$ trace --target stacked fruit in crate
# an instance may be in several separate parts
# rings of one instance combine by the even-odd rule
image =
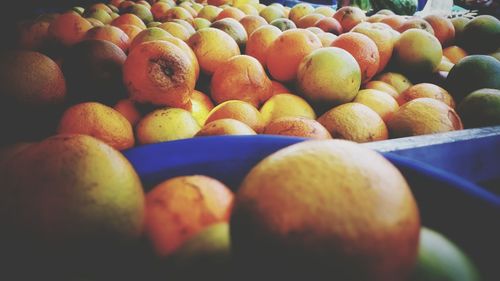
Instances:
[[[234,268],[246,268],[255,262],[257,275],[269,270],[272,277],[312,274],[317,279],[334,274],[355,280],[402,280],[412,272],[417,257],[418,237],[421,229],[416,204],[402,176],[380,156],[341,140],[307,145],[282,153],[287,162],[276,156],[262,163],[247,178],[234,203],[238,212],[232,213],[233,195],[229,188],[206,176],[172,179],[145,193],[138,177],[120,151],[141,145],[203,136],[272,134],[319,139],[343,139],[359,143],[500,124],[500,76],[499,48],[500,21],[492,16],[450,19],[436,15],[421,17],[403,16],[384,8],[369,17],[361,8],[348,6],[335,10],[327,6],[314,7],[304,2],[288,8],[280,4],[263,5],[256,1],[211,0],[204,2],[164,0],[156,1],[114,0],[47,14],[19,22],[15,49],[0,53],[0,118],[5,146],[0,153],[0,215],[8,231],[0,234],[5,256],[11,259],[7,273],[67,278],[76,272],[106,272],[103,278],[137,278],[148,272],[166,276],[192,262],[192,257],[207,251],[216,262],[204,270],[227,267],[228,221],[232,215],[231,229],[240,260]],[[423,230],[421,257],[422,273],[436,265],[423,256],[434,254],[425,240],[447,246],[455,262],[444,274],[460,273],[476,281],[476,271],[464,255],[440,236]],[[266,178],[277,186],[318,186],[306,192],[258,196]],[[343,191],[343,184],[325,192],[322,186],[336,181],[334,176],[350,175],[348,184],[353,193]],[[287,179],[287,173],[298,177],[292,185]],[[363,194],[362,188],[374,188],[373,193]],[[222,255],[222,266],[211,255]],[[22,264],[34,270],[17,271]],[[65,264],[66,268],[54,267],[55,263]]]

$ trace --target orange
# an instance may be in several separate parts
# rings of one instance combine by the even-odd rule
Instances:
[[[195,137],[208,136],[233,135],[256,135],[256,132],[246,124],[242,122],[235,119],[225,118],[221,119],[218,119],[205,124],[195,136]]]
[[[41,50],[46,47],[50,40],[49,33],[48,28],[49,30],[50,23],[46,21],[42,21],[31,21],[25,22],[20,24],[18,29],[19,37],[18,35],[17,46],[21,49],[35,51]]]
[[[362,22],[366,20],[366,16],[364,12],[360,8],[353,6],[345,6],[337,10],[333,17],[334,18],[341,24],[343,32],[346,32],[350,31],[353,27]]]
[[[314,11],[315,13],[319,13],[331,18],[335,14],[335,10],[332,8],[328,6],[318,6]]]
[[[194,90],[191,95],[191,102],[192,106],[190,111],[194,118],[196,119],[200,126],[204,125],[207,117],[210,112],[214,107],[214,105],[209,96],[199,91],[195,90]]]
[[[385,82],[376,80],[373,80],[363,85],[364,90],[365,89],[372,89],[384,92],[388,94],[397,100],[400,94],[398,92],[393,86]]]
[[[273,96],[264,103],[260,110],[262,116],[265,124],[267,124],[273,120],[282,117],[303,117],[311,119],[316,119],[316,115],[314,109],[302,98],[298,96],[292,94],[284,93],[273,95]]]
[[[162,2],[157,2],[153,4],[151,8],[151,12],[155,21],[161,21],[161,19],[165,17],[167,11],[172,8],[168,3]]]
[[[234,196],[229,188],[217,180],[206,176],[196,175],[191,176],[183,176],[170,179],[159,184],[146,194],[145,234],[157,255],[163,257],[168,256],[175,252],[184,242],[195,235],[208,226],[218,223],[228,221],[233,204]]]
[[[398,15],[390,15],[379,21],[382,23],[389,25],[392,29],[397,30],[401,27],[400,26],[407,20],[402,16]]]
[[[142,29],[135,25],[127,24],[124,24],[116,26],[119,28],[123,31],[124,31],[125,33],[129,38],[129,45],[131,44],[137,34],[139,34],[142,30]]]
[[[137,142],[140,144],[149,144],[182,139],[191,138],[199,131],[200,127],[196,120],[190,112],[180,108],[164,108],[162,109],[158,109],[151,112],[142,118],[137,124],[135,129],[136,131]]]
[[[313,51],[322,47],[321,41],[319,39],[315,34],[310,31],[302,29],[291,29],[285,31],[281,34],[272,42],[267,51],[267,55],[266,64],[271,75],[275,79],[282,82],[287,82],[296,79],[298,67],[303,58]]]
[[[201,70],[208,75],[212,75],[218,66],[232,57],[240,54],[240,50],[234,39],[226,33],[216,28],[205,28],[199,30],[189,38],[188,43],[193,50],[198,60]]]
[[[197,17],[196,16],[198,13],[198,11],[197,11],[192,7],[190,2],[185,1],[185,2],[180,3],[178,6],[183,8],[187,10],[193,17]]]
[[[235,206],[231,218],[231,248],[234,259],[241,267],[240,273],[255,280],[264,275],[275,280],[324,280],[327,275],[339,280],[369,280],[374,281],[405,280],[412,270],[417,257],[420,226],[418,207],[409,186],[397,168],[378,153],[351,142],[339,140],[311,140],[289,146],[270,155],[254,166],[244,179],[237,192]]]
[[[247,33],[243,25],[238,21],[232,18],[225,18],[218,20],[214,21],[210,26],[211,27],[219,29],[223,31],[232,37],[239,46],[241,52],[244,52],[248,37]]]
[[[163,29],[162,29],[158,27],[149,27],[139,32],[131,42],[129,48],[129,52],[131,52],[138,46],[142,43],[151,41],[160,40],[165,40],[166,38],[173,37],[172,35]]]
[[[215,21],[219,13],[222,12],[223,9],[209,4],[209,5],[204,6],[199,12],[198,15],[198,17],[204,18],[210,21],[211,22]]]
[[[190,12],[185,9],[181,7],[177,6],[170,9],[165,13],[165,16],[160,19],[161,22],[172,21],[170,20],[176,19],[180,19],[185,20],[190,23],[192,23],[194,18]]]
[[[267,67],[266,63],[268,54],[268,50],[271,45],[279,36],[282,33],[281,30],[274,26],[270,25],[265,25],[258,28],[251,34],[249,34],[245,50],[246,54],[255,58],[265,67]]]
[[[195,54],[188,44],[180,39],[172,36],[168,36],[160,40],[165,41],[172,43],[181,49],[188,57],[192,63],[194,68],[195,76],[196,81],[197,81],[199,76],[200,68],[198,61]]]
[[[337,36],[331,33],[327,32],[323,32],[322,34],[317,35],[321,42],[323,47],[329,47],[337,37]]]
[[[354,57],[349,53],[342,49],[334,47],[327,47],[315,50],[305,57],[300,63],[297,74],[297,80],[298,88],[303,96],[315,105],[330,106],[348,102],[352,100],[359,90],[361,82],[361,73],[360,68]]]
[[[47,266],[57,260],[59,264],[67,265],[72,264],[72,268],[78,271],[87,269],[114,256],[116,258],[116,249],[139,242],[144,226],[144,192],[140,179],[131,164],[121,153],[105,143],[91,136],[72,134],[64,134],[51,137],[29,147],[16,155],[15,161],[11,161],[7,171],[8,179],[2,179],[1,218],[4,225],[3,237],[14,238],[8,241],[18,252],[44,258]],[[88,260],[80,267],[73,263],[78,260]],[[89,243],[97,247],[98,257],[94,247],[89,247]],[[6,191],[12,192],[6,201]],[[19,234],[11,237],[8,232]],[[36,260],[38,266],[42,260]],[[49,271],[49,275],[58,273]],[[30,259],[26,258],[23,263]]]
[[[455,38],[455,29],[453,24],[450,19],[443,16],[437,15],[429,15],[423,18],[433,27],[434,34],[439,41],[443,47],[449,46]]]
[[[196,82],[196,76],[195,67],[192,61],[186,53],[174,44],[166,41],[149,41],[141,44],[134,48],[125,61],[123,68],[123,78],[131,98],[135,101],[141,103],[151,103],[157,105],[162,105],[185,108],[189,109],[191,105],[189,99]]]
[[[461,59],[467,56],[468,54],[464,49],[458,46],[454,45],[443,49],[443,56],[444,56],[448,59],[454,64],[458,63]]]
[[[131,41],[126,33],[119,28],[111,25],[106,26],[94,27],[87,31],[85,35],[84,40],[93,39],[101,40],[105,40],[115,44],[116,45],[125,52],[128,50],[130,42]]]
[[[384,92],[372,89],[363,89],[365,90],[360,90],[353,101],[359,103],[366,105],[379,114],[383,121],[386,122],[399,107],[398,102],[390,95]]]
[[[127,98],[128,99],[123,99],[118,101],[113,107],[114,109],[120,113],[129,121],[133,128],[141,118],[142,116],[138,109],[137,108],[134,102]]]
[[[377,70],[377,73],[381,72],[386,66],[391,58],[393,53],[394,43],[392,39],[394,37],[391,33],[390,28],[386,28],[378,25],[367,23],[361,23],[352,29],[353,33],[354,32],[360,33],[370,37],[377,46],[379,54],[379,66]]]
[[[293,6],[290,11],[289,14],[288,18],[294,22],[296,24],[298,23],[299,19],[306,15],[314,12],[314,8],[308,3],[306,3],[302,2],[304,3],[299,3]]]
[[[92,10],[87,9],[87,11],[85,11],[84,16],[88,19],[96,19],[101,23],[105,25],[109,24],[112,20],[111,14],[102,9],[98,9]]]
[[[193,22],[191,22],[191,23],[183,19],[174,19],[170,21],[173,22],[174,22],[179,24],[183,26],[188,32],[189,36],[190,36],[196,32],[196,31],[193,25]]]
[[[379,80],[388,84],[394,88],[397,92],[399,94],[400,94],[407,89],[413,85],[412,83],[407,77],[400,73],[392,72],[386,72],[378,75],[373,79],[375,80]]]
[[[229,100],[240,100],[248,102],[257,107],[271,96],[272,90],[272,84],[261,64],[253,57],[245,55],[238,55],[229,59],[218,67],[212,76],[211,85],[211,96],[217,104]]]
[[[373,15],[372,15],[367,18],[367,22],[373,23],[378,22],[379,22],[385,18],[387,17],[387,15],[379,14],[375,14]]]
[[[187,41],[191,35],[190,33],[185,27],[178,23],[174,22],[166,22],[156,26],[166,31],[173,36],[178,38],[184,41]]]
[[[321,28],[323,31],[332,33],[336,35],[342,34],[342,27],[338,21],[332,17],[326,17],[322,19],[321,19],[315,23],[315,26]]]
[[[70,46],[82,41],[87,31],[92,28],[92,25],[85,19],[79,15],[71,12],[67,12],[59,16],[50,24],[49,29],[49,34],[58,42],[65,46]]]
[[[140,28],[145,30],[146,26],[142,20],[137,16],[133,14],[127,13],[124,14],[121,14],[119,17],[114,19],[111,23],[111,25],[115,26],[119,26],[123,24],[130,24],[135,25]]]
[[[395,138],[438,133],[464,129],[459,115],[453,109],[441,101],[431,98],[417,98],[406,103],[399,108],[388,121],[387,125],[390,131],[390,135]]]
[[[254,30],[255,30],[259,27],[263,26],[267,24],[266,20],[260,16],[256,15],[248,15],[244,17],[239,21],[242,24],[246,31],[248,36],[250,36]]]
[[[432,34],[420,29],[409,29],[401,34],[401,36],[395,44],[393,57],[397,65],[405,72],[417,74],[428,74],[433,72],[438,66],[442,58],[442,48],[440,42]]]
[[[450,107],[454,109],[455,107],[455,103],[453,97],[444,89],[436,85],[429,83],[420,83],[414,85],[407,89],[403,92],[401,94],[397,100],[400,106],[407,102],[417,98],[433,98],[442,101]]]
[[[226,7],[217,15],[216,20],[219,20],[225,18],[232,18],[238,21],[242,19],[245,15],[242,11],[237,8],[233,7]]]
[[[61,117],[57,131],[60,134],[68,133],[69,134],[83,134],[92,136],[101,140],[118,150],[123,150],[134,146],[134,136],[131,124],[121,113],[112,108],[96,102],[87,102],[74,105],[68,108]]]
[[[309,14],[304,16],[300,18],[296,24],[298,28],[303,28],[312,27],[316,25],[316,23],[320,21],[321,20],[326,18],[327,17],[323,15],[318,13],[311,13]]]
[[[407,30],[412,29],[418,29],[426,31],[431,34],[434,35],[434,31],[432,26],[428,22],[423,19],[419,18],[413,18],[404,22],[397,30],[398,32],[402,33]]]
[[[259,12],[259,16],[263,17],[266,21],[266,22],[270,23],[274,20],[281,18],[285,18],[285,14],[284,10],[276,6],[273,6],[271,5],[266,7]]]
[[[354,102],[350,102],[338,106],[328,111],[318,118],[318,121],[329,131],[333,138],[338,138],[357,142],[359,143],[384,140],[388,138],[388,130],[382,118],[373,110],[369,107],[363,104]]]
[[[263,121],[261,113],[253,106],[246,102],[238,100],[229,100],[218,105],[210,112],[205,122],[206,125],[211,122],[216,120],[228,118],[233,119],[240,121],[244,123],[254,130],[255,132],[260,133],[265,125]]]
[[[380,61],[378,49],[376,44],[367,36],[360,33],[350,32],[351,33],[346,33],[339,36],[332,42],[331,46],[341,48],[349,52],[356,60],[360,67],[362,83],[369,81],[376,73],[379,67],[379,61]]]
[[[268,123],[264,129],[263,134],[276,135],[288,136],[301,137],[315,139],[330,139],[332,138],[329,132],[316,120],[302,117],[294,116],[285,116],[273,120]]]
[[[198,17],[197,17],[193,19],[193,26],[195,30],[195,31],[200,29],[210,27],[211,23],[210,21],[204,18]]]

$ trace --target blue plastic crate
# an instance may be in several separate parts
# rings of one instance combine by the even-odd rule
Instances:
[[[500,275],[497,266],[497,260],[489,258],[498,253],[500,230],[500,196],[493,194],[470,180],[420,160],[410,158],[397,150],[382,154],[400,170],[411,186],[419,207],[423,224],[443,233],[462,247],[475,261],[486,280],[497,280]],[[305,140],[300,138],[258,135],[259,136],[229,136],[196,138],[142,146],[123,152],[137,171],[147,190],[166,179],[182,175],[202,174],[219,179],[235,190],[249,170],[263,158],[279,149]],[[484,150],[490,144],[497,144],[500,140],[500,134],[486,140],[484,139],[476,146],[467,145],[470,149],[480,147]],[[492,161],[490,165],[498,169],[500,161],[500,149],[491,149],[491,156],[485,161]],[[441,150],[434,148],[429,151],[436,156]],[[466,163],[469,159],[455,160],[455,164]],[[467,158],[467,154],[457,154],[456,158],[461,155]],[[454,143],[460,147],[460,140]],[[415,150],[426,149],[421,147]],[[442,153],[448,153],[445,149]]]

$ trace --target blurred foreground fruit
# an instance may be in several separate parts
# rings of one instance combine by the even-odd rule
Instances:
[[[422,227],[420,235],[420,239],[417,264],[410,280],[413,281],[477,281],[481,280],[475,267],[471,261],[460,248],[441,234],[428,228]]]
[[[246,176],[238,191],[230,225],[233,256],[240,274],[244,280],[385,280],[404,280],[413,268],[417,253],[420,224],[416,203],[406,182],[398,170],[380,155],[353,143],[340,140],[308,141],[293,145],[271,154],[255,166]]]
[[[153,248],[155,253],[160,257],[166,257],[172,254],[186,241],[191,238],[205,228],[216,223],[227,222],[233,203],[233,194],[225,185],[218,181],[209,177],[203,176],[196,175],[192,176],[183,176],[170,179],[163,182],[156,186],[146,194],[146,235]]]
[[[39,270],[48,274],[43,276],[50,278],[66,272],[89,272],[106,262],[106,268],[112,268],[129,246],[139,238],[143,230],[144,208],[144,195],[141,183],[134,169],[122,154],[103,142],[89,136],[82,135],[64,134],[49,138],[39,143],[33,144],[21,151],[0,174],[1,179],[0,194],[0,217],[3,223],[3,230],[1,234],[2,251],[1,255],[7,270],[19,270],[15,273],[23,280],[20,276],[34,274]],[[20,271],[21,265],[31,270]]]
[[[464,128],[470,128],[500,125],[500,89],[484,89],[480,89],[473,92],[466,96],[459,105],[458,112],[464,124]]]

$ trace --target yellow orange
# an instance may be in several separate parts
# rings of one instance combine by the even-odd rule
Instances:
[[[316,120],[302,117],[292,116],[285,117],[281,117],[273,120],[267,124],[262,134],[277,135],[288,136],[301,137],[315,139],[330,139],[332,138],[329,132]]]
[[[234,135],[256,135],[256,132],[246,124],[242,122],[235,119],[225,118],[222,119],[218,119],[205,124],[195,136],[197,137],[206,136]]]
[[[281,30],[274,26],[270,25],[265,25],[258,28],[251,34],[249,34],[245,51],[247,55],[249,55],[257,59],[263,66],[267,68],[267,64],[266,63],[268,54],[268,50],[271,45],[279,36],[282,33]]]
[[[359,103],[363,104],[369,107],[377,113],[378,113],[384,122],[387,122],[395,111],[397,111],[399,107],[398,102],[390,95],[384,92],[372,89],[363,89],[365,90],[360,90],[353,101]]]
[[[209,114],[206,120],[205,125],[213,121],[226,118],[233,119],[240,121],[244,123],[254,130],[255,132],[260,133],[265,125],[262,118],[261,114],[255,107],[248,103],[243,101],[237,100],[231,100],[222,103],[216,106]]]
[[[261,114],[265,124],[267,124],[273,120],[282,117],[302,117],[312,119],[316,119],[316,115],[314,109],[302,98],[298,96],[291,94],[285,93],[281,93],[272,96],[271,98],[266,101],[260,109]]]

